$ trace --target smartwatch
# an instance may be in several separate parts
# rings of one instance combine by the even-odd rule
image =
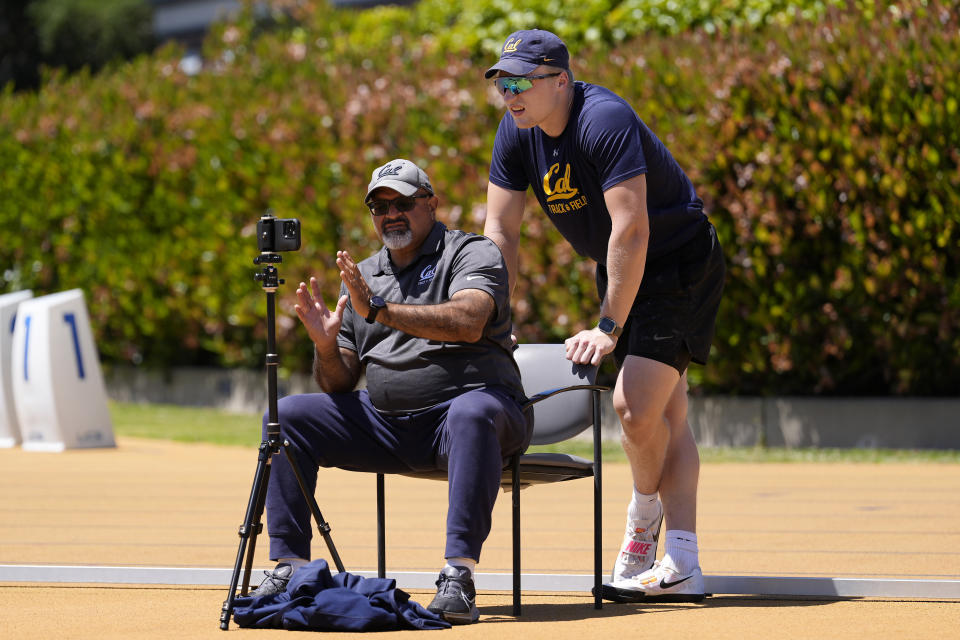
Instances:
[[[376,317],[380,310],[386,307],[386,302],[380,296],[374,295],[369,299],[369,312],[365,319],[367,323],[371,324],[375,322]]]
[[[623,331],[622,327],[618,326],[614,320],[605,316],[600,318],[597,327],[601,332],[614,337],[619,337]]]

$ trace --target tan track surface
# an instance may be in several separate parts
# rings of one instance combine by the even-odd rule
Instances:
[[[702,567],[711,575],[814,576],[875,578],[960,579],[960,465],[868,464],[705,464],[701,476],[699,531]],[[238,547],[237,527],[242,521],[256,465],[256,442],[249,449],[120,438],[118,449],[39,453],[0,449],[0,564],[46,564],[232,568]],[[478,601],[483,623],[446,632],[446,637],[535,638],[773,638],[960,637],[960,601],[772,599],[717,595],[701,605],[608,605],[594,612],[589,594],[524,594],[524,616],[511,618],[508,593],[482,591]],[[223,638],[217,619],[227,588],[0,583],[0,638]],[[578,481],[523,491],[524,573],[591,573],[591,482]],[[442,566],[446,484],[387,476],[388,570],[432,571]],[[375,476],[322,469],[317,497],[347,570],[375,570]],[[621,463],[604,466],[604,556],[611,564],[618,549],[629,492],[629,469]],[[510,501],[500,496],[479,572],[510,572]],[[258,539],[257,566],[268,567],[265,534]],[[229,633],[267,637],[286,632],[240,630],[233,624]],[[330,557],[320,537],[314,541],[314,557]],[[424,604],[433,594],[417,591],[413,597]]]

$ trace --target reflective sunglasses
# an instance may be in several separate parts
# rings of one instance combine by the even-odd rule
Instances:
[[[556,72],[554,73],[524,76],[510,76],[498,77],[494,79],[494,84],[502,95],[509,91],[515,95],[525,92],[533,87],[532,80],[559,76],[563,72]]]
[[[405,213],[411,211],[416,205],[416,199],[429,198],[432,194],[427,193],[413,196],[403,196],[390,200],[370,200],[366,202],[372,215],[377,216],[387,215],[392,205],[399,213]]]

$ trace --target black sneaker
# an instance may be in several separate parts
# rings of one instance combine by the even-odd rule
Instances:
[[[464,567],[456,567],[448,566],[442,570],[436,583],[438,589],[436,595],[427,608],[431,612],[441,615],[446,621],[455,624],[469,624],[475,622],[479,619],[479,612],[475,605],[476,593],[471,571]]]
[[[280,563],[271,571],[263,571],[266,577],[257,588],[249,593],[249,597],[260,597],[272,595],[286,591],[287,585],[294,570],[290,564],[286,563]]]

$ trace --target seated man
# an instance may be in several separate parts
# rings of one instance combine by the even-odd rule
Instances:
[[[482,236],[448,229],[435,218],[438,201],[426,174],[410,161],[398,159],[374,170],[365,200],[384,249],[357,264],[346,250],[336,253],[342,281],[340,298],[332,311],[327,309],[315,278],[298,286],[296,311],[315,345],[314,377],[324,393],[290,396],[279,400],[281,438],[289,440],[312,492],[315,488],[318,466],[387,473],[447,469],[449,482],[445,564],[437,581],[438,591],[428,608],[453,623],[471,623],[479,618],[472,575],[489,528],[505,459],[529,445],[533,426],[521,410],[524,394],[511,347],[511,321],[506,267],[496,244]],[[279,563],[252,595],[263,595],[283,590],[293,571],[310,559],[311,516],[285,455],[274,456],[266,503],[271,558]],[[364,367],[368,390],[353,391]]]

